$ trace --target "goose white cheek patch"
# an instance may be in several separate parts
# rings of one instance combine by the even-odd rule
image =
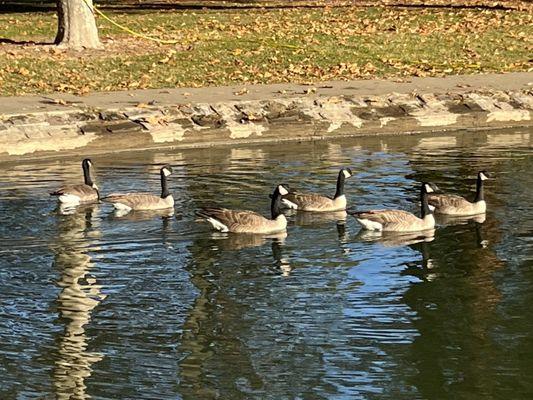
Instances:
[[[165,176],[169,176],[171,173],[168,169],[164,168],[163,171],[163,172]]]
[[[285,195],[289,193],[284,187],[280,185],[278,188],[279,192],[281,195]]]
[[[347,170],[343,170],[343,173],[345,178],[349,178],[351,175]]]
[[[425,187],[427,193],[431,193],[435,191],[430,187],[430,186],[426,184]]]
[[[487,180],[488,178],[485,174],[481,173],[480,172],[480,176],[481,180]]]

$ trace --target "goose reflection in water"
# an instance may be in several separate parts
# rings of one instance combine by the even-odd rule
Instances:
[[[102,287],[89,272],[94,265],[88,251],[90,244],[90,236],[95,234],[93,214],[97,206],[93,205],[82,208],[73,214],[70,209],[67,214],[59,218],[57,244],[53,249],[54,255],[53,265],[60,275],[57,284],[61,289],[57,299],[57,305],[61,319],[66,324],[63,333],[57,342],[58,347],[53,376],[56,399],[85,399],[90,397],[86,392],[85,379],[92,375],[92,365],[103,359],[103,354],[87,351],[88,339],[85,333],[85,326],[90,322],[92,310],[106,297],[102,292]]]
[[[392,247],[409,246],[417,243],[430,242],[435,239],[435,228],[423,231],[415,232],[387,232],[367,231],[361,230],[356,237],[358,239],[365,242],[376,242],[387,247]]]
[[[283,254],[284,241],[276,239],[271,241],[272,255],[274,259],[274,263],[276,267],[281,271],[282,276],[286,277],[290,276],[293,269],[290,263],[290,258]]]
[[[250,234],[242,233],[238,234],[215,232],[211,234],[211,238],[215,241],[216,248],[222,250],[228,250],[232,251],[241,249],[261,246],[265,244],[270,240],[279,241],[277,242],[283,243],[287,236],[287,231],[277,233],[264,235],[260,234]]]
[[[156,218],[168,219],[174,216],[175,212],[176,211],[172,208],[168,209],[159,210],[139,211],[133,211],[125,213],[120,210],[115,210],[113,213],[113,218],[120,219],[121,221],[125,221],[140,222],[150,220]]]
[[[251,234],[236,234],[215,232],[210,236],[214,241],[214,245],[212,248],[215,250],[230,251],[237,251],[242,249],[262,246],[270,241],[271,243],[272,255],[274,259],[274,266],[281,271],[283,276],[289,276],[292,270],[289,258],[283,254],[283,249],[286,237],[287,237],[287,232],[281,232],[267,235]]]
[[[304,227],[314,228],[320,226],[336,223],[336,229],[338,234],[339,242],[342,244],[347,244],[349,237],[346,227],[347,212],[343,210],[331,212],[299,212],[295,210],[286,210],[286,216],[293,217],[294,225]],[[343,247],[343,252],[347,254],[351,251],[348,247]]]
[[[294,215],[294,221],[295,225],[300,226],[315,226],[332,222],[345,223],[347,216],[347,212],[343,210],[342,211],[328,212],[297,212],[291,209],[291,213],[287,212],[287,215]]]
[[[440,214],[436,214],[436,220],[437,224],[442,225],[450,226],[457,225],[464,225],[470,223],[471,221],[478,224],[483,224],[486,219],[486,213],[470,216],[453,216]]]

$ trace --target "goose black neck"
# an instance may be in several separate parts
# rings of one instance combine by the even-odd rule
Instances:
[[[272,219],[276,219],[282,212],[281,213],[282,205],[282,197],[277,188],[272,195],[271,206],[271,215]]]
[[[483,201],[484,199],[484,192],[483,181],[479,173],[478,176],[476,186],[476,196],[474,200],[474,202]]]
[[[93,186],[93,182],[90,175],[90,167],[88,163],[84,161],[82,164],[83,171],[84,177],[84,183],[87,185],[92,187]]]
[[[345,176],[343,171],[342,169],[339,173],[337,181],[336,191],[334,196],[334,200],[335,199],[343,195],[344,195]]]
[[[167,183],[167,178],[163,170],[160,171],[161,181],[161,187],[162,189],[161,198],[165,198],[170,195],[170,191],[169,193]]]
[[[427,215],[431,214],[432,212],[428,204],[428,194],[426,190],[425,185],[423,185],[421,189],[420,199],[421,203],[421,218],[423,218]]]

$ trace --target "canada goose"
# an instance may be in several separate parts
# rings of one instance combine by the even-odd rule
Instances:
[[[169,193],[167,185],[167,178],[172,172],[171,166],[163,166],[160,170],[162,192],[160,197],[149,193],[113,193],[101,199],[102,201],[110,203],[118,210],[126,213],[132,210],[159,210],[174,207],[174,201],[173,196]]]
[[[364,229],[370,230],[396,232],[406,232],[421,231],[434,228],[435,224],[435,220],[431,210],[428,205],[428,194],[438,190],[436,186],[430,183],[423,183],[421,186],[420,197],[421,195],[421,216],[420,218],[411,213],[400,210],[374,210],[351,213]]]
[[[285,206],[291,209],[316,212],[327,212],[345,210],[347,204],[346,197],[344,193],[344,189],[345,179],[346,179],[352,176],[352,171],[348,168],[342,168],[339,172],[337,182],[336,191],[333,198],[328,197],[312,193],[299,193],[294,191],[284,196],[282,201]]]
[[[284,185],[279,184],[275,189],[271,197],[271,220],[255,212],[251,211],[232,210],[224,208],[212,207],[204,208],[197,211],[197,215],[210,223],[213,228],[222,232],[245,233],[268,234],[285,231],[287,224],[287,220],[284,214],[281,213],[281,197],[289,193],[288,188]]]
[[[429,204],[435,207],[435,212],[441,214],[459,216],[466,216],[486,213],[486,203],[484,199],[483,181],[489,178],[489,176],[486,171],[479,171],[477,176],[476,195],[473,202],[470,202],[463,197],[455,195],[439,194],[431,194],[428,199]]]
[[[82,162],[82,166],[84,177],[84,184],[80,184],[64,186],[55,191],[50,193],[51,196],[58,196],[58,201],[66,206],[73,206],[85,203],[85,204],[90,203],[97,202],[99,198],[99,193],[97,185],[91,180],[90,170],[92,163],[90,159],[84,159]]]

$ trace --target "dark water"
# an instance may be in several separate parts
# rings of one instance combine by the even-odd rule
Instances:
[[[107,204],[82,208],[70,215],[62,215],[46,193],[62,183],[80,181],[80,158],[0,166],[0,399],[533,399],[533,159],[531,130],[498,133],[450,134],[445,138],[411,136],[176,152],[136,153],[93,157],[99,186],[103,192],[123,190],[159,191],[157,168],[168,162],[175,168],[170,183],[176,199],[176,215],[131,214],[118,219]],[[431,180],[444,190],[472,196],[476,171],[484,168],[494,175],[485,188],[489,210],[484,221],[440,221],[434,239],[360,236],[353,218],[343,225],[333,219],[314,219],[312,215],[291,215],[287,238],[212,235],[208,226],[194,222],[193,209],[215,203],[268,213],[268,195],[277,183],[333,194],[338,166],[350,166],[356,174],[346,185],[351,208],[391,207],[417,211],[418,181]]]

